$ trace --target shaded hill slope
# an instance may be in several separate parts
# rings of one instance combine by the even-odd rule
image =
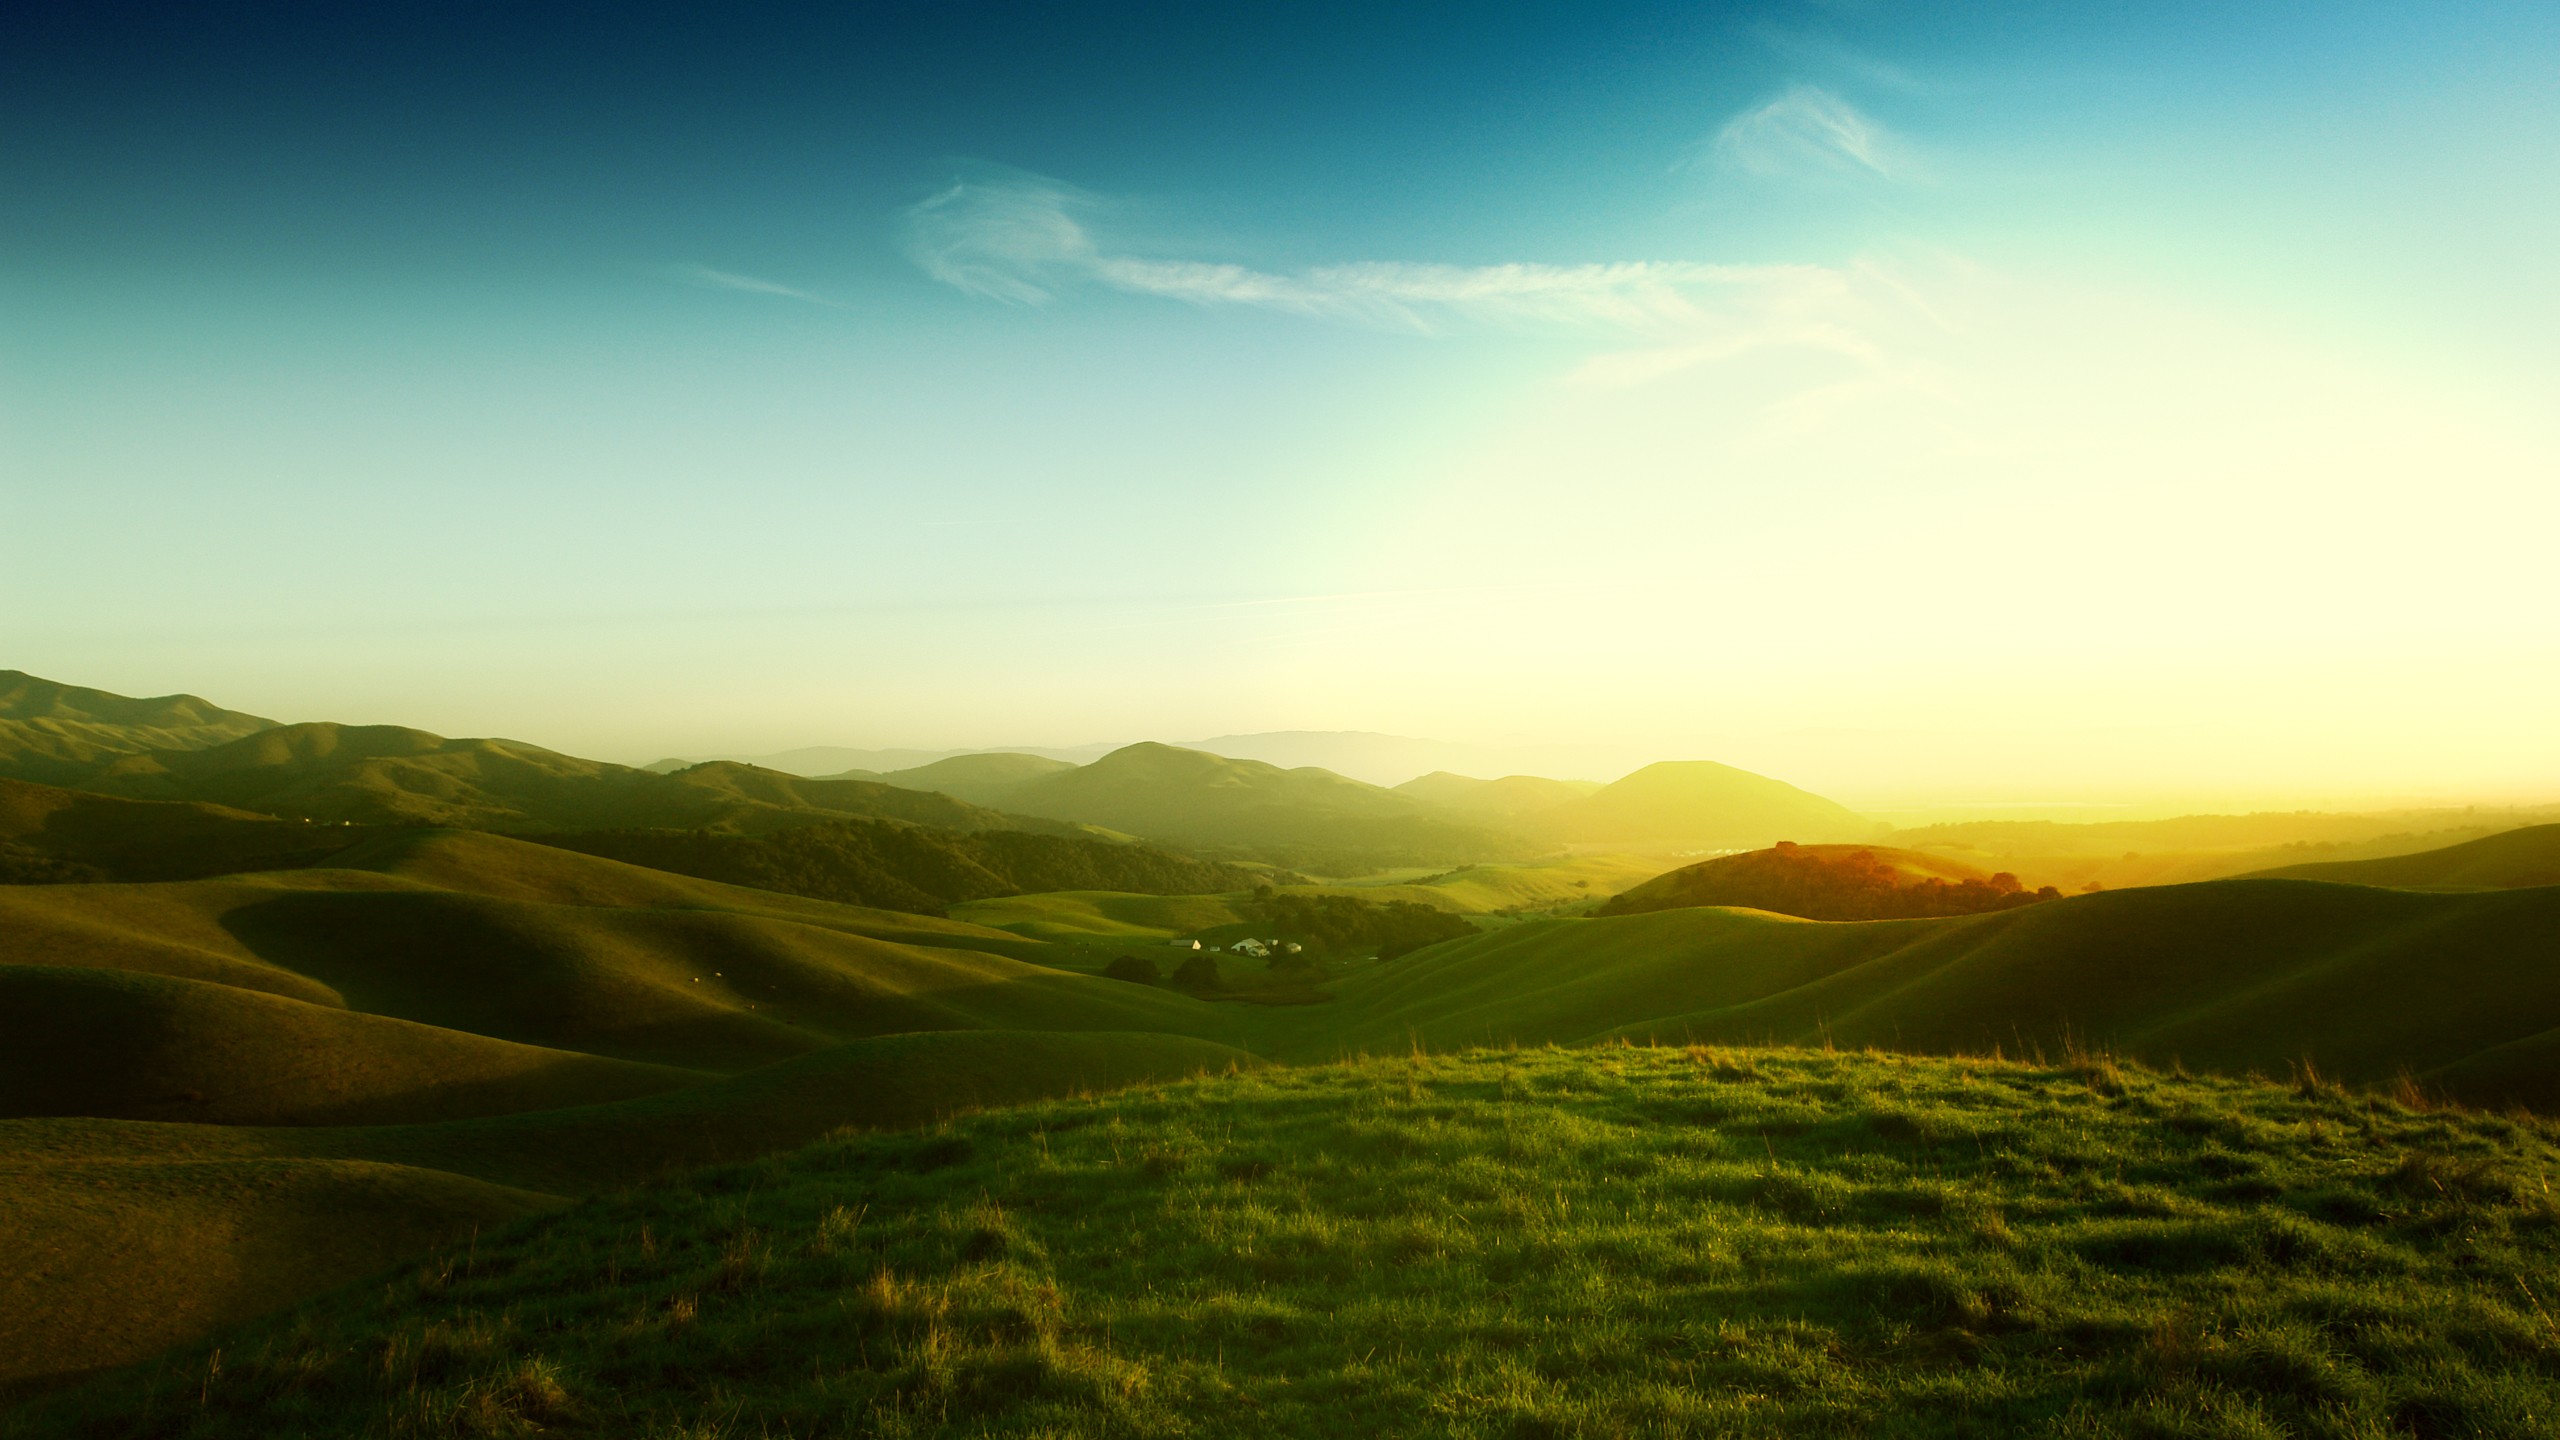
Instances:
[[[2278,1073],[2305,1057],[2349,1080],[2387,1083],[2401,1068],[2478,1102],[2560,1106],[2560,1070],[2487,1063],[2506,1047],[2537,1047],[2560,1026],[2560,889],[2437,895],[2289,881],[2233,881],[2102,893],[1974,917],[1825,924],[1732,909],[1682,909],[1609,919],[1537,921],[1446,944],[1341,983],[1338,1022],[1273,1042],[1289,1053],[1325,1054],[1326,1046],[1578,1041],[1614,1034],[1739,1042],[1832,1043],[1937,1052],[2098,1045],[2157,1062]]]
[[[68,886],[0,892],[0,960],[68,963],[231,985],[502,1040],[655,1064],[727,1071],[764,1064],[866,1035],[949,1028],[1198,1031],[1216,1026],[1214,1013],[1183,997],[1094,980],[984,951],[882,939],[857,932],[868,911],[821,922],[774,911],[574,906],[464,894],[361,871],[310,871],[158,887]],[[986,931],[990,944],[1017,952],[1034,943]]]
[[[997,752],[950,757],[921,766],[888,772],[878,776],[883,782],[907,788],[941,792],[972,803],[1002,808],[1015,790],[1035,779],[1076,768],[1070,762],[1028,754]]]
[[[1149,846],[1012,830],[962,832],[875,821],[836,821],[810,824],[754,836],[697,831],[596,831],[538,836],[544,843],[668,871],[854,905],[939,914],[955,903],[998,896],[1070,889],[1105,889],[1154,894],[1196,894],[1248,888],[1266,877],[1261,872],[1172,854]]]
[[[1016,822],[949,798],[858,780],[811,780],[719,761],[666,776],[499,739],[451,739],[401,727],[311,723],[276,727],[204,750],[146,752],[116,757],[60,783],[140,799],[210,802],[251,811],[334,823],[456,825],[504,831],[565,830],[636,826],[759,831],[825,818],[884,817],[962,829],[1004,828]]]
[[[1732,906],[1823,920],[1858,920],[1975,914],[2058,897],[2058,891],[2027,892],[2012,874],[1987,875],[1972,867],[1921,852],[1857,845],[1799,845],[1784,841],[1772,848],[1708,860],[1664,874],[1612,897],[1596,913],[1619,916],[1681,907]]]
[[[180,1337],[370,1272],[420,1247],[573,1195],[806,1141],[842,1125],[914,1123],[969,1107],[1254,1062],[1211,1037],[1235,1029],[1233,1015],[1187,996],[1026,963],[1040,943],[965,924],[731,887],[478,832],[403,830],[361,841],[326,868],[164,883],[0,887],[0,1116],[0,1139],[0,1251],[22,1258],[1,1272],[0,1383],[134,1358]]]
[[[2560,823],[2527,827],[2448,847],[2395,857],[2298,865],[2260,872],[2255,878],[2295,878],[2361,885],[2421,889],[2501,889],[2560,885]]]
[[[0,883],[175,880],[261,869],[293,868],[323,860],[361,839],[339,826],[321,826],[207,804],[138,801],[0,778]]]
[[[75,1115],[217,1124],[384,1124],[472,1117],[620,1100],[701,1082],[705,1074],[514,1043],[225,984],[127,971],[0,964],[0,1116]]]
[[[1204,1436],[1758,1434],[1942,1440],[1955,1436],[2539,1436],[2560,1402],[2560,1339],[2535,1296],[2560,1287],[2560,1236],[2546,1191],[2560,1156],[2548,1127],[2139,1071],[1794,1052],[1601,1050],[1483,1054],[1255,1073],[965,1119],[934,1135],[858,1137],[509,1227],[425,1266],[26,1411],[28,1434],[328,1437],[404,1426],[431,1433],[1190,1435]]]
[[[0,774],[52,784],[85,773],[112,756],[151,750],[199,749],[228,742],[273,726],[274,720],[225,709],[190,694],[138,699],[52,681],[14,670],[0,670]]]

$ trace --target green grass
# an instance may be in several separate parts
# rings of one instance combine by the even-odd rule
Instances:
[[[1614,918],[1535,921],[1447,944],[1342,980],[1330,1014],[1280,1018],[1299,1028],[1271,1032],[1267,1053],[1323,1058],[1342,1048],[1395,1049],[1415,1036],[1432,1045],[1640,1038],[1867,1045],[1923,1052],[2044,1050],[2092,1042],[2159,1063],[2280,1074],[2304,1058],[2362,1083],[2390,1083],[2401,1070],[2474,1102],[2560,1108],[2560,1056],[2546,1037],[2560,1031],[2560,889],[2437,895],[2292,881],[2229,881],[2081,896],[1978,917],[1830,924],[1737,910],[1690,909]]]
[[[2547,1436],[2560,1418],[2560,1223],[2547,1189],[2560,1150],[2544,1122],[2420,1111],[2328,1089],[2173,1076],[2092,1060],[2061,1066],[1838,1053],[1616,1047],[1465,1054],[1225,1076],[1101,1099],[1048,1101],[911,1134],[838,1141],[482,1234],[397,1275],[21,1411],[7,1432],[25,1436],[792,1435],[1619,1435],[2205,1437]]]
[[[953,919],[1047,941],[1161,942],[1247,922],[1245,895],[1154,896],[1101,891],[1070,891],[1003,897],[954,905],[949,912]]]
[[[1662,874],[1666,863],[1658,858],[1615,854],[1573,856],[1518,864],[1483,864],[1382,884],[1347,882],[1333,885],[1284,888],[1304,893],[1341,893],[1381,903],[1397,900],[1426,904],[1462,915],[1487,915],[1551,908],[1604,899]]]
[[[726,1079],[619,1102],[423,1124],[272,1126],[153,1123],[97,1118],[0,1119],[0,1327],[0,1386],[139,1360],[169,1345],[369,1275],[435,1244],[569,1198],[663,1179],[679,1170],[799,1147],[839,1129],[922,1126],[970,1110],[1255,1065],[1253,1056],[1210,1042],[1175,1036],[958,1031],[862,1040]]]
[[[330,868],[177,883],[0,887],[0,1113],[0,1170],[19,1177],[0,1206],[0,1254],[37,1257],[5,1281],[19,1339],[0,1353],[0,1382],[138,1359],[171,1340],[331,1287],[495,1215],[792,1148],[843,1126],[912,1126],[960,1111],[1236,1066],[1472,1045],[1641,1039],[1864,1045],[1913,1052],[2061,1053],[2091,1043],[2163,1065],[2282,1075],[2306,1059],[2353,1082],[2497,1103],[2560,1106],[2560,888],[2438,895],[2285,880],[2104,893],[1966,919],[1822,924],[1738,910],[1683,910],[1611,919],[1529,919],[1380,964],[1350,964],[1238,1005],[1073,972],[1121,950],[1111,935],[1234,914],[1224,897],[1040,896],[1016,904],[1015,924],[1059,923],[1063,945],[987,927],[741,889],[485,835],[415,831],[361,843]],[[115,1256],[92,1284],[60,1255]],[[171,1226],[137,1242],[156,1207]],[[399,1242],[370,1249],[362,1225]]]

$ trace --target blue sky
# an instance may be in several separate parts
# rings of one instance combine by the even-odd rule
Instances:
[[[808,744],[1060,743],[1296,727],[1388,730],[1553,749],[1557,769],[1706,754],[1866,798],[2505,796],[2560,791],[2560,614],[2537,570],[2560,484],[2550,399],[2560,378],[2560,19],[2546,6],[910,6],[15,7],[0,32],[0,477],[16,557],[0,576],[0,663],[129,691],[196,690],[251,710],[515,735],[611,758]]]

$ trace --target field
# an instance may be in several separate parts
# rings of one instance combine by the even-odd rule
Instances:
[[[20,1412],[10,1435],[245,1437],[571,1433],[644,1437],[978,1434],[2052,1436],[2542,1436],[2560,1415],[2560,1219],[2548,1192],[2556,1138],[2544,1122],[2426,1111],[2326,1088],[2168,1075],[2086,1057],[2055,1065],[1802,1051],[1606,1047],[1485,1051],[1223,1076],[1110,1097],[1046,1101],[905,1135],[847,1139],[503,1227],[388,1278]]]
[[[1646,1085],[1711,1085],[1721,1110],[1816,1093],[1807,1066],[1859,1066],[1836,1116],[1803,1111],[1806,1135],[1843,1135],[1890,1074],[1961,1110],[1945,1087],[1987,1084],[1969,1105],[2097,1087],[2126,1156],[2187,1143],[2109,1087],[2205,1106],[2365,1105],[2332,1093],[2388,1094],[2394,1147],[2488,1123],[2407,1105],[2560,1105],[2560,888],[2434,892],[2274,878],[2111,892],[1956,918],[1830,924],[1714,907],[1590,919],[1583,900],[1643,866],[1618,858],[1470,869],[1292,891],[1385,899],[1410,889],[1531,914],[1476,913],[1480,930],[1384,963],[1351,954],[1288,976],[1227,956],[1236,990],[1210,998],[1090,973],[1163,937],[1249,928],[1248,897],[1056,893],[980,902],[945,920],[742,888],[481,833],[406,830],[366,835],[313,868],[170,882],[0,886],[0,1248],[0,1382],[32,1395],[187,1344],[453,1244],[485,1256],[520,1224],[575,1226],[618,1205],[693,1205],[688,1169],[779,1156],[841,1132],[957,1125],[992,1157],[1009,1120],[954,1117],[1197,1077],[1221,1077],[1054,1131],[1116,1130],[1123,1171],[1146,1184],[1183,1177],[1214,1112],[1223,1145],[1263,1146],[1276,1173],[1302,1145],[1323,1153],[1309,1186],[1146,1239],[1196,1256],[1266,1254],[1265,1210],[1379,1264],[1419,1233],[1474,1247],[1497,1198],[1597,1204],[1619,1167],[1666,1164],[1648,1138],[1606,1129],[1576,1153],[1583,1177],[1496,1171],[1479,1198],[1426,1188],[1403,1229],[1362,1238],[1362,1187],[1420,1185],[1399,1155],[1314,1139],[1326,1103],[1364,1114],[1372,1091],[1544,1066],[1514,1120],[1561,1136],[1600,1122],[1574,1107],[1648,1064]],[[1060,1426],[1151,1425],[1214,1394],[1164,1326],[1225,1327],[1237,1297],[1147,1319],[1149,1301],[1096,1299],[1110,1335],[1158,1329],[1140,1409],[1051,1416]],[[1520,1424],[1608,1429],[1670,1382],[1632,1359],[1604,1360],[1636,1390],[1521,1400]],[[959,1404],[902,1380],[852,1380],[748,1433],[811,1433],[802,1406],[852,1405]],[[1764,1158],[1855,1190],[1869,1162],[1753,1121]],[[1431,1060],[1412,1070],[1321,1069],[1360,1057],[1556,1044],[1580,1047],[1562,1058]],[[1418,1352],[1374,1373],[1383,1395],[1477,1393]],[[1585,1355],[1568,1306],[1512,1360],[1533,1370]],[[1971,1186],[2021,1185],[2003,1213],[2059,1205],[2035,1171],[1972,1169]],[[1883,1341],[1838,1307],[1819,1322],[1866,1376]],[[1014,1213],[1019,1156],[951,1169]],[[1794,1045],[1721,1070],[1663,1058],[1690,1045]],[[2237,1285],[2257,1253],[2237,1240],[2180,1285]],[[1981,1193],[1874,1253],[1926,1256]],[[2194,1221],[2216,1196],[2165,1179],[2156,1220]],[[1699,1183],[1683,1193],[1761,1224],[1761,1193]],[[1510,1111],[1469,1100],[1471,1079],[1446,1094],[1471,1135]],[[1365,1371],[1320,1369],[1286,1382],[1349,1396]],[[1733,1416],[1672,1409],[1633,1428],[1723,1427]],[[2163,1071],[2120,1082],[2078,1056],[2101,1052]],[[2009,1060],[1851,1060],[1828,1046]],[[1928,1407],[1889,1384],[1870,1397],[1903,1424]],[[682,1396],[604,1427],[679,1424]],[[1781,1255],[1805,1242],[1745,1229],[1734,1242]],[[1781,1428],[1851,1422],[1807,1400]],[[1501,1427],[1472,1409],[1430,1422],[1458,1432]],[[2308,1098],[2257,1087],[2250,1075],[2298,1075]],[[1969,1346],[2024,1345],[1999,1326],[1970,1328]],[[2400,1396],[2369,1377],[2337,1394]],[[1637,1320],[1603,1310],[1595,1337]],[[2052,1385],[2099,1384],[2065,1365]]]

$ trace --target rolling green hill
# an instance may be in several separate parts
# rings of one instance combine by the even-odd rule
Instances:
[[[1470,1436],[1707,1435],[1953,1437],[2541,1437],[2560,1408],[2560,1335],[2541,1296],[2560,1290],[2560,1233],[2548,1188],[2560,1151],[2547,1124],[2419,1111],[2326,1090],[2171,1076],[2098,1061],[2067,1066],[1696,1048],[1472,1053],[1243,1074],[972,1117],[921,1135],[855,1137],[481,1233],[424,1264],[25,1409],[0,1433],[212,1440],[369,1434]]]
[[[1973,867],[1921,852],[1862,845],[1804,845],[1782,842],[1775,847],[1703,861],[1657,877],[1613,897],[1595,913],[1625,915],[1672,908],[1711,906],[1743,907],[1820,920],[1857,920],[1972,914],[2055,897],[2058,892],[2027,893],[2012,874],[1987,875]]]
[[[136,801],[0,778],[0,883],[186,879],[256,869],[288,868],[320,861],[364,838],[337,826],[320,826],[211,805]]]
[[[1003,808],[1014,791],[1034,779],[1077,768],[1068,762],[1034,755],[1001,752],[950,757],[922,766],[885,773],[879,777],[883,782],[908,788],[940,792],[976,804]]]
[[[2357,1083],[2390,1083],[2399,1071],[2476,1103],[2560,1108],[2560,1071],[2516,1063],[2560,1028],[2560,888],[2445,896],[2295,881],[2232,881],[2099,893],[1973,917],[1829,924],[1732,909],[1679,909],[1615,918],[1535,921],[1449,943],[1337,984],[1339,1014],[1265,1042],[1271,1054],[1321,1055],[1342,1044],[1379,1050],[1406,1044],[1577,1043],[1618,1035],[1727,1043],[1830,1043],[1940,1053],[2100,1046],[2157,1063],[2280,1074],[2304,1059]]]
[[[1145,838],[1217,853],[1246,855],[1294,867],[1338,872],[1404,864],[1459,863],[1524,856],[1536,847],[1498,832],[1438,817],[1404,795],[1315,768],[1294,770],[1144,742],[1114,752],[1090,764],[1035,776],[1006,791],[1005,806],[1019,813],[1097,824]]]
[[[695,831],[596,831],[539,836],[545,843],[675,872],[850,904],[938,914],[957,903],[997,896],[1068,889],[1107,889],[1157,894],[1188,894],[1247,888],[1267,877],[1259,872],[1173,854],[1148,846],[1002,829],[967,833],[886,822],[836,820],[751,836]]]
[[[2560,885],[2560,823],[2526,827],[2452,846],[2397,857],[2298,865],[2260,872],[2256,878],[2294,878],[2360,885],[2420,889],[2503,889]]]
[[[273,726],[271,719],[223,709],[191,694],[138,699],[52,681],[14,670],[0,670],[0,775],[55,784],[91,770],[111,756],[154,750],[198,749],[225,743]]]
[[[104,858],[233,835],[309,836],[332,853],[299,868],[171,881],[0,886],[0,1253],[26,1258],[0,1270],[0,1385],[134,1359],[470,1234],[696,1165],[756,1158],[853,1126],[918,1125],[971,1109],[1283,1061],[1467,1046],[1662,1040],[2072,1057],[2070,1073],[1985,1065],[1914,1068],[1960,1088],[1982,1074],[2171,1106],[2292,1104],[2231,1083],[2120,1074],[2086,1051],[2234,1075],[2314,1064],[2301,1104],[2356,1108],[2319,1078],[2560,1111],[2560,886],[2456,894],[2269,879],[2100,893],[1979,916],[1837,924],[1694,906],[1611,918],[1493,918],[1492,911],[1568,906],[1644,875],[1625,855],[1475,866],[1369,886],[1281,886],[1280,898],[1398,900],[1425,891],[1490,927],[1385,963],[1332,963],[1285,1006],[1226,1003],[1080,973],[1127,941],[1268,922],[1241,871],[1127,847],[993,829],[932,837],[954,874],[1109,857],[1217,890],[1146,897],[1096,885],[963,904],[951,920],[746,887],[477,830],[306,825],[198,803],[147,803],[24,786],[0,789],[4,832]],[[873,820],[839,828],[810,808],[869,793],[731,765],[653,777],[497,743],[281,726],[205,773],[318,794],[385,794],[535,813],[552,798],[683,788],[737,833],[690,841],[783,867],[797,836],[924,833]],[[1023,782],[1124,811],[1056,819],[1060,827],[1186,813],[1204,830],[1380,837],[1421,816],[1412,799],[1331,776],[1143,747]],[[1308,1215],[1309,1189],[1263,1191],[1283,1160],[1245,1156],[1213,1181],[1255,1199],[1190,1237],[1192,1211],[1113,1211],[1112,1246],[1194,1245],[1248,1268],[1394,1255],[1446,1208],[1321,1215],[1277,1251],[1259,1216]],[[1128,1132],[1059,1141],[1127,1183],[1185,1174],[1182,1144]],[[1874,1178],[1806,1151],[1775,1212],[1791,1227]],[[1326,1150],[1325,1196],[1371,1194],[1400,1142]],[[1624,1152],[1571,1140],[1598,1122],[1581,1112],[1547,1132],[1553,1165],[1604,1178]],[[1602,1051],[1553,1061],[1554,1093],[1632,1094]],[[1967,1280],[1954,1306],[1975,1346],[2000,1343],[1998,1291]],[[2027,1185],[2010,1224],[2048,1215],[2065,1177],[1993,1168],[1982,1177]],[[2209,1174],[2132,1218],[2196,1219],[2230,1176]],[[654,1424],[676,1413],[585,1410],[544,1425]],[[1895,1101],[1874,1132],[1896,1146],[1933,1133]],[[2308,1141],[2281,1164],[2317,1178],[2344,1140]],[[2155,1128],[2106,1142],[2118,1156],[2170,1144]],[[1904,871],[1963,878],[1961,865],[1901,856]],[[1754,1060],[1763,1076],[1845,1057]],[[1184,1316],[1225,1334],[1229,1300]],[[920,805],[964,806],[943,794],[873,786]],[[1559,1401],[1526,1414],[1600,1421]],[[2060,1295],[2033,1269],[2018,1295]],[[2428,1169],[2432,1195],[2472,1183]],[[1138,1429],[1171,1413],[1113,1411]],[[240,1429],[274,1421],[242,1400]],[[1591,1232],[1627,1237],[1632,1213]]]
[[[1153,895],[1112,892],[1058,892],[994,898],[955,906],[953,918],[1044,940],[1068,942],[1095,941],[1159,942],[1247,922],[1248,899],[1241,894]]]
[[[0,888],[0,1118],[0,1174],[0,1253],[32,1258],[6,1270],[0,1383],[112,1363],[370,1271],[435,1240],[577,1195],[807,1141],[843,1125],[914,1123],[970,1107],[1255,1062],[1217,1039],[1238,1030],[1233,1014],[1183,995],[1032,964],[1039,942],[966,924],[721,885],[478,832],[406,830],[362,840],[321,868],[160,884],[67,884]],[[137,1239],[157,1214],[166,1232]]]
[[[575,757],[508,740],[447,738],[398,727],[315,723],[273,727],[229,743],[200,750],[150,752],[120,756],[63,782],[81,789],[154,800],[210,802],[263,813],[341,823],[454,825],[511,831],[646,827],[766,831],[819,818],[884,817],[961,829],[1005,828],[1009,819],[940,795],[852,780],[814,780],[717,761],[668,776]]]
[[[842,1129],[922,1125],[978,1108],[1255,1065],[1252,1057],[1211,1042],[1170,1035],[943,1032],[860,1040],[736,1076],[615,1103],[426,1124],[266,1127],[81,1119],[0,1119],[0,1240],[14,1260],[0,1275],[0,1386],[125,1362],[384,1269],[444,1241],[463,1242],[515,1217],[697,1166],[789,1149]]]
[[[1596,793],[1602,786],[1591,782],[1565,781],[1520,774],[1487,780],[1437,770],[1393,787],[1397,793],[1451,814],[1468,816],[1482,823],[1505,823],[1553,812]]]

